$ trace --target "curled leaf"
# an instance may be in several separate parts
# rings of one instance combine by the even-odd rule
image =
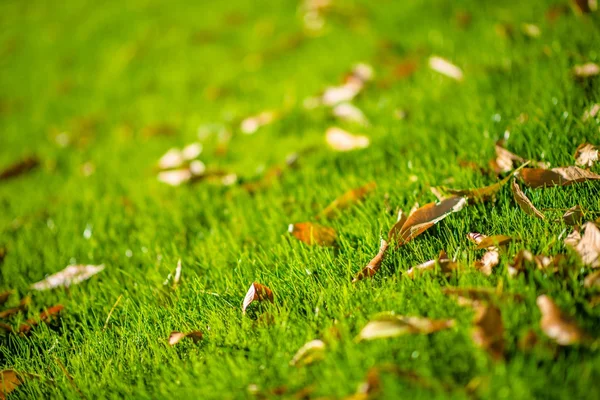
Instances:
[[[175,331],[170,334],[168,341],[169,345],[173,346],[186,337],[191,339],[195,343],[203,339],[203,335],[201,331],[192,331],[187,333],[177,332]]]
[[[600,267],[600,231],[596,225],[592,222],[588,222],[583,226],[584,234],[578,238],[580,232],[576,231],[565,239],[565,243],[573,247],[580,256],[583,263],[594,268]]]
[[[600,180],[600,175],[594,173],[575,166],[569,166],[567,167],[562,167],[554,168],[550,170],[538,168],[525,168],[520,171],[519,175],[525,184],[532,188],[541,188],[553,186],[563,186],[572,184],[576,182],[582,182],[590,180]]]
[[[583,143],[577,147],[576,151],[574,155],[576,165],[584,167],[591,167],[598,162],[599,158],[599,151],[597,147],[591,144],[587,143]]]
[[[331,127],[326,132],[326,141],[331,148],[337,151],[341,151],[342,152],[365,148],[369,146],[370,142],[369,138],[365,136],[352,134],[342,129],[335,127]]]
[[[455,323],[453,319],[445,319],[437,320],[420,317],[397,316],[392,313],[386,313],[371,321],[362,329],[356,340],[371,340],[375,339],[395,337],[408,334],[430,334],[445,329],[453,327]]]
[[[429,58],[429,67],[433,70],[441,74],[451,78],[457,81],[462,81],[464,77],[461,69],[447,60],[437,56],[433,56]]]
[[[267,300],[273,303],[273,292],[266,286],[256,282],[254,282],[250,287],[245,296],[242,307],[243,312],[245,313],[248,306],[255,300],[260,302]]]
[[[47,290],[59,287],[64,287],[66,288],[73,284],[77,284],[90,278],[104,269],[104,265],[71,265],[61,271],[49,276],[45,279],[32,285],[31,288],[35,290]]]
[[[290,362],[290,366],[298,366],[298,367],[310,364],[323,358],[326,345],[322,340],[312,340],[303,345],[296,353]]]
[[[18,332],[22,334],[27,334],[36,326],[41,322],[49,322],[52,318],[60,313],[65,307],[59,304],[49,308],[41,313],[38,319],[29,319],[19,326]]]
[[[335,244],[337,234],[333,228],[323,226],[315,223],[307,222],[290,224],[288,230],[295,238],[309,245],[331,246]]]
[[[375,275],[380,268],[388,248],[388,242],[383,239],[381,239],[379,251],[377,255],[354,277],[352,282],[356,282],[358,281]]]
[[[345,193],[330,204],[329,204],[317,217],[330,218],[338,214],[338,212],[349,207],[353,204],[362,200],[377,187],[375,182],[370,182],[365,185],[355,189],[353,189]]]
[[[435,269],[437,264],[443,274],[450,274],[458,268],[458,264],[454,261],[448,258],[446,252],[442,250],[439,255],[437,259],[430,260],[419,265],[410,268],[406,273],[409,278],[413,279],[417,273],[421,273],[427,271],[431,271]]]
[[[511,189],[514,198],[517,203],[522,210],[527,214],[538,218],[543,220],[545,217],[533,204],[521,189],[515,179],[513,179],[511,185]]]
[[[505,344],[504,339],[504,329],[500,309],[494,306],[488,305],[476,305],[475,310],[474,327],[472,335],[473,340],[476,345],[484,349],[495,359],[500,359],[503,357]]]
[[[540,323],[540,327],[545,334],[559,344],[565,346],[580,343],[585,337],[584,332],[576,325],[574,321],[564,316],[551,298],[545,295],[542,295],[537,298],[537,304],[542,316]]]
[[[5,168],[4,170],[0,171],[0,181],[10,179],[26,173],[32,170],[37,167],[40,163],[39,159],[35,156],[31,156],[23,159]]]

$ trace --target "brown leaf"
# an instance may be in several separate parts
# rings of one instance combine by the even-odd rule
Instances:
[[[433,56],[429,58],[429,67],[433,70],[437,72],[453,79],[457,81],[463,81],[464,77],[462,70],[458,67],[447,60],[437,56]]]
[[[335,230],[332,228],[309,222],[290,224],[288,230],[291,234],[299,240],[309,245],[332,246],[335,244],[337,235]]]
[[[600,287],[600,270],[598,270],[594,272],[585,277],[584,282],[584,287],[588,288],[595,287]]]
[[[582,208],[578,204],[566,211],[562,218],[565,224],[572,226],[578,226],[582,224],[584,217],[584,213]]]
[[[368,194],[375,190],[376,186],[376,182],[370,182],[365,185],[355,189],[353,189],[345,193],[330,204],[318,215],[318,218],[330,218],[338,215],[341,210],[345,209],[358,202],[365,198]]]
[[[462,197],[452,197],[438,203],[429,203],[411,213],[399,230],[397,228],[398,223],[393,226],[389,236],[390,241],[395,240],[397,247],[403,245],[416,237],[452,213],[459,211],[466,205],[466,199]]]
[[[377,273],[380,268],[388,248],[388,242],[381,238],[380,248],[378,253],[353,279],[353,283],[366,278],[371,277]]]
[[[488,201],[494,200],[497,194],[508,181],[512,175],[509,175],[500,181],[488,186],[480,188],[472,189],[460,189],[440,188],[445,192],[449,193],[455,196],[461,196],[467,198],[471,204],[482,203]]]
[[[312,340],[303,345],[297,352],[294,356],[290,362],[290,365],[299,367],[307,365],[324,358],[324,352],[326,348],[326,344],[321,340]]]
[[[505,148],[506,140],[502,139],[495,143],[496,158],[490,161],[490,166],[496,174],[500,174],[507,173],[513,170],[517,165],[521,165],[527,162],[537,167],[546,169],[550,166],[546,163],[528,160],[511,152]]]
[[[344,152],[369,147],[370,141],[368,137],[361,135],[355,135],[337,127],[332,127],[327,129],[326,134],[326,141],[333,150]]]
[[[39,319],[29,319],[19,327],[18,332],[22,334],[26,334],[30,332],[30,330],[36,326],[41,322],[47,322],[51,320],[55,316],[59,314],[65,307],[59,304],[49,308],[45,311],[40,314]]]
[[[596,268],[600,267],[600,231],[596,225],[592,222],[587,222],[583,227],[584,233],[579,241],[569,241],[565,240],[565,242],[573,246],[575,250],[580,256],[584,264]]]
[[[100,272],[105,268],[104,265],[70,265],[61,271],[49,276],[43,280],[32,285],[31,288],[35,290],[47,290],[59,287],[64,287],[66,288],[73,284],[77,284],[90,278],[94,275]]]
[[[411,317],[395,315],[394,313],[383,313],[373,319],[361,330],[356,341],[395,337],[408,334],[430,334],[445,329],[453,327],[456,323],[451,319],[435,320],[422,317]]]
[[[186,333],[184,333],[175,331],[170,334],[168,341],[169,345],[173,346],[186,337],[192,339],[193,342],[196,343],[203,339],[203,335],[201,331],[193,331]]]
[[[542,330],[547,336],[555,341],[559,344],[564,346],[579,343],[585,338],[584,332],[570,319],[563,315],[551,298],[545,295],[542,295],[537,298],[537,303],[542,315],[540,326]]]
[[[594,63],[589,62],[582,65],[576,65],[573,69],[573,73],[575,77],[583,79],[590,78],[596,76],[600,74],[600,66]]]
[[[31,302],[31,298],[30,297],[26,297],[22,299],[17,307],[5,310],[1,312],[0,313],[0,319],[5,319],[20,312],[22,312],[26,311]]]
[[[6,399],[6,396],[12,392],[20,385],[24,382],[23,378],[27,375],[18,372],[14,370],[9,369],[7,370],[0,371],[0,399]]]
[[[487,249],[491,247],[499,246],[503,246],[513,241],[512,237],[504,235],[494,235],[490,236],[487,236],[481,239],[477,245],[475,249]]]
[[[13,290],[8,290],[0,294],[0,305],[2,305],[7,302],[8,298],[13,294],[16,292]]]
[[[412,279],[416,276],[417,272],[422,273],[426,271],[430,271],[435,270],[437,264],[439,266],[442,273],[446,274],[450,274],[455,270],[459,268],[458,264],[454,261],[448,258],[446,252],[442,250],[439,255],[437,259],[430,260],[419,265],[412,267],[406,271],[406,276]]]
[[[538,218],[544,220],[545,216],[538,210],[537,210],[533,204],[521,189],[515,179],[513,179],[511,185],[511,189],[514,198],[517,203],[522,210],[527,214]]]
[[[489,352],[492,357],[497,360],[503,358],[505,345],[504,340],[504,329],[500,309],[494,306],[484,305],[476,305],[475,310],[474,327],[472,337],[475,344]]]
[[[29,156],[5,168],[4,170],[0,171],[0,181],[10,179],[26,173],[30,171],[40,165],[40,161],[37,157],[33,156]]]
[[[263,301],[267,300],[273,303],[273,292],[266,286],[256,282],[254,282],[250,287],[244,298],[242,308],[243,312],[245,313],[248,306],[254,301]]]
[[[499,264],[500,258],[499,260],[500,255],[497,241],[498,242],[503,240],[497,236],[492,236],[492,239],[485,235],[478,233],[472,232],[467,235],[467,237],[470,241],[476,244],[478,249],[485,248],[488,250],[484,255],[481,260],[477,260],[473,266],[489,277],[490,276],[493,268]],[[480,247],[482,242],[484,247]]]
[[[583,143],[577,147],[576,151],[574,155],[575,159],[575,164],[584,167],[591,167],[598,162],[599,158],[599,151],[597,147],[591,144],[587,143]]]

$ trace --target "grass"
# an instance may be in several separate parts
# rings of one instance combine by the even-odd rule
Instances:
[[[291,393],[314,385],[313,397],[340,398],[354,393],[371,367],[391,363],[416,372],[432,382],[431,389],[383,374],[381,398],[467,398],[466,385],[480,382],[473,396],[480,398],[600,398],[600,356],[596,349],[580,346],[557,348],[540,332],[536,296],[547,293],[588,332],[598,333],[600,308],[587,305],[592,292],[581,285],[587,270],[580,265],[566,277],[536,271],[510,280],[504,268],[518,250],[573,256],[558,238],[570,229],[558,221],[561,211],[546,211],[546,222],[522,213],[506,187],[495,202],[465,208],[390,255],[375,278],[351,285],[351,277],[371,259],[395,218],[385,204],[408,211],[414,203],[434,201],[428,186],[479,187],[495,180],[458,165],[460,160],[472,160],[485,167],[494,154],[493,143],[510,130],[509,149],[522,156],[550,162],[552,166],[572,165],[575,147],[586,140],[598,144],[599,121],[581,122],[582,111],[600,100],[599,78],[577,81],[570,72],[574,65],[600,61],[600,21],[597,14],[580,17],[568,8],[552,23],[545,14],[554,1],[500,1],[337,2],[320,36],[304,35],[297,2],[259,1],[163,3],[143,0],[95,3],[77,0],[54,3],[5,0],[0,7],[0,167],[33,153],[41,157],[41,168],[0,185],[0,244],[9,250],[0,270],[0,288],[18,290],[10,305],[29,293],[33,300],[29,314],[12,319],[13,325],[59,302],[65,306],[59,326],[38,326],[30,337],[7,335],[1,338],[0,365],[41,376],[27,381],[10,398],[88,397],[127,398],[253,398],[249,385],[268,398],[283,385]],[[356,61],[370,62],[380,79],[389,76],[395,62],[408,58],[419,63],[415,74],[384,87],[372,83],[354,102],[369,117],[371,127],[341,126],[372,138],[369,149],[335,154],[324,143],[325,128],[337,124],[324,109],[305,111],[301,101],[338,82]],[[228,152],[219,156],[214,135],[205,140],[201,159],[207,166],[232,171],[247,181],[261,176],[261,171],[282,163],[290,152],[316,147],[270,187],[251,196],[238,185],[225,187],[204,182],[173,188],[156,181],[155,163],[167,149],[196,141],[198,129],[211,123],[234,128]],[[446,285],[496,287],[525,296],[523,303],[501,302],[507,348],[505,361],[496,362],[471,342],[472,312],[441,293]],[[433,258],[442,248],[467,265],[480,255],[465,238],[470,231],[518,237],[490,278],[468,268],[448,278],[433,274],[410,281],[401,274],[411,266]],[[308,247],[286,234],[288,223],[307,221],[343,192],[374,180],[377,192],[326,224],[338,230],[337,248]],[[388,310],[407,315],[456,318],[455,329],[357,344],[353,339],[373,314]],[[561,188],[525,191],[538,208],[566,209],[576,204],[595,211],[600,207],[598,185],[587,183]],[[71,263],[106,264],[103,273],[68,290],[30,293],[28,286]],[[287,365],[298,348],[316,337],[331,342],[323,361],[300,369]],[[238,133],[238,120],[267,109],[286,110],[285,117],[249,136]],[[275,292],[275,303],[252,305],[248,315],[241,315],[241,301],[253,280],[269,286]],[[427,58],[435,53],[462,67],[466,79],[460,84],[427,68]],[[184,277],[175,294],[161,296],[162,283],[181,257]],[[184,341],[171,349],[165,342],[171,331],[203,330],[203,342]],[[518,349],[517,342],[531,328],[541,336],[542,344],[529,353]],[[521,32],[523,22],[538,25],[542,35],[532,39]],[[175,133],[169,137],[146,134],[162,125]],[[460,13],[471,15],[471,24],[462,27],[454,16]],[[409,112],[405,121],[393,117],[398,108]],[[121,299],[104,330],[106,318],[120,295]],[[81,172],[85,164],[96,167],[92,176]],[[55,138],[62,133],[70,142],[62,147]],[[71,383],[59,364],[73,377]]]

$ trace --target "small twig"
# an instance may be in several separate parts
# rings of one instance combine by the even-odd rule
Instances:
[[[80,396],[81,398],[85,398],[85,397],[76,384],[73,378],[62,363],[58,358],[54,358],[56,362],[67,378],[69,382],[71,385]]]
[[[122,293],[117,299],[115,303],[109,312],[107,318],[103,327],[103,332],[105,331],[108,325],[108,323],[115,309],[120,301],[122,297]]]

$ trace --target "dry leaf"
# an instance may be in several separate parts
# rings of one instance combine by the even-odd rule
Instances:
[[[326,141],[331,148],[337,151],[349,151],[357,149],[362,149],[368,147],[370,143],[370,141],[368,137],[360,135],[355,135],[336,127],[332,127],[326,130]]]
[[[8,309],[1,312],[0,313],[0,319],[4,319],[9,318],[9,317],[18,313],[26,311],[29,306],[31,302],[31,298],[27,296],[28,297],[26,297],[22,299],[17,307]]]
[[[243,312],[245,313],[248,306],[254,301],[262,301],[267,300],[273,303],[273,292],[266,286],[256,282],[254,282],[250,287],[245,296],[242,307]]]
[[[584,79],[596,76],[600,74],[600,66],[594,63],[589,62],[582,65],[578,65],[573,68],[573,73],[575,77]]]
[[[571,247],[576,247],[579,242],[580,242],[581,238],[580,232],[578,227],[575,227],[573,231],[564,239],[564,244]]]
[[[176,170],[163,171],[158,173],[158,180],[171,186],[179,186],[182,184],[190,181],[192,177],[192,172],[188,169],[178,169]]]
[[[580,166],[587,167],[591,167],[598,162],[599,158],[599,151],[597,147],[589,143],[585,143],[578,146],[574,156],[576,160],[575,163]]]
[[[376,274],[380,267],[382,263],[388,248],[388,242],[381,238],[380,248],[378,253],[353,279],[353,283],[366,278],[371,277]]]
[[[600,231],[596,225],[592,222],[587,222],[583,227],[584,233],[580,240],[576,241],[576,237],[570,237],[571,241],[567,241],[571,235],[564,241],[572,246],[580,256],[584,264],[596,268],[600,267]]]
[[[309,245],[332,246],[335,244],[337,235],[335,230],[332,228],[309,222],[290,224],[288,230],[291,234],[299,240]]]
[[[330,204],[318,215],[318,218],[330,218],[337,215],[340,211],[363,199],[370,193],[375,190],[376,186],[376,182],[370,182],[365,185],[355,189],[353,189],[345,193]]]
[[[4,170],[0,171],[0,181],[10,179],[26,173],[32,170],[37,167],[40,163],[39,159],[35,156],[31,156],[23,159],[5,168]]]
[[[430,203],[416,210],[410,214],[399,230],[397,222],[390,231],[389,240],[396,242],[398,247],[410,241],[443,219],[450,214],[461,210],[466,204],[466,199],[462,197],[452,197],[437,203]]]
[[[24,382],[23,377],[27,374],[22,374],[10,369],[6,370],[0,371],[0,399],[6,399],[7,394],[8,395]]]
[[[13,290],[9,290],[2,293],[0,293],[0,305],[2,305],[7,302],[8,299],[11,295],[15,293],[15,291]]]
[[[480,188],[472,189],[453,189],[442,187],[441,190],[454,196],[460,196],[464,197],[468,199],[470,204],[482,203],[488,201],[494,200],[497,194],[508,181],[512,175],[508,175],[500,181],[495,183],[491,185]]]
[[[197,158],[201,153],[203,148],[200,143],[191,143],[185,147],[181,150],[177,148],[173,148],[168,151],[159,159],[158,166],[161,169],[173,169],[181,167],[185,163],[193,160]]]
[[[352,80],[340,86],[334,86],[326,88],[321,98],[322,103],[327,106],[333,106],[337,104],[350,101],[359,94],[363,87],[362,81],[357,80]]]
[[[542,162],[526,160],[526,159],[515,154],[505,148],[506,139],[500,139],[495,144],[496,159],[490,161],[490,166],[495,173],[498,174],[508,173],[514,169],[516,165],[521,165],[528,162],[536,167],[545,169],[549,168],[549,164]]]
[[[90,278],[94,275],[100,272],[105,268],[104,265],[71,265],[59,272],[49,276],[43,280],[32,285],[31,288],[35,290],[47,290],[59,287],[63,287],[67,288],[73,284],[77,284]]]
[[[545,216],[538,210],[535,207],[531,201],[527,197],[521,189],[515,179],[513,179],[511,185],[511,189],[514,198],[517,203],[522,210],[527,214],[538,218],[544,220]]]
[[[375,339],[395,337],[408,334],[428,334],[453,327],[455,323],[452,319],[435,320],[422,317],[411,317],[394,315],[393,313],[384,313],[375,319],[370,321],[361,331],[356,340],[371,340]]]
[[[600,104],[597,103],[592,105],[589,109],[585,110],[582,116],[582,122],[586,122],[596,117],[600,112]]]
[[[562,218],[565,224],[572,226],[578,226],[582,224],[584,216],[584,213],[582,209],[578,204],[566,211]]]
[[[600,287],[600,270],[599,270],[592,273],[585,277],[584,282],[584,287],[588,288],[595,287]]]
[[[194,343],[196,343],[201,340],[203,339],[203,335],[201,331],[192,331],[187,333],[177,332],[175,331],[170,334],[168,341],[169,345],[173,346],[186,337],[192,339]]]
[[[313,340],[308,342],[301,347],[294,356],[290,362],[290,366],[296,366],[298,367],[307,365],[319,360],[323,359],[326,345],[322,340]]]
[[[570,319],[563,315],[551,298],[545,295],[542,295],[537,298],[537,304],[542,315],[540,326],[542,330],[547,336],[555,341],[559,344],[564,346],[579,343],[585,338],[585,335],[581,329]]]
[[[439,255],[437,259],[434,259],[413,267],[406,271],[406,276],[413,279],[417,273],[422,273],[422,272],[435,270],[436,264],[440,267],[441,272],[445,274],[450,274],[458,268],[458,264],[454,261],[448,258],[446,252],[442,250]]]
[[[487,251],[482,258],[483,259],[475,261],[474,267],[486,275],[490,276],[493,268],[499,264],[499,249],[497,246],[496,240],[501,239],[497,236],[493,236],[492,239],[485,235],[478,233],[472,232],[467,235],[467,237],[470,241],[476,244],[478,249],[483,248],[487,248]],[[484,247],[479,247],[482,242]],[[488,244],[492,244],[491,246],[487,246]]]
[[[462,81],[464,77],[461,69],[447,60],[437,56],[432,56],[429,60],[429,67],[433,70],[446,76],[458,81]]]
[[[26,334],[30,332],[30,330],[36,326],[41,322],[47,322],[51,320],[55,316],[59,314],[65,307],[59,304],[49,308],[45,311],[40,314],[39,319],[29,319],[19,327],[18,332],[22,334]]]
[[[355,106],[350,103],[342,103],[335,106],[332,111],[334,116],[343,121],[347,122],[354,123],[365,126],[369,125],[367,120],[365,116],[361,110]]]
[[[507,244],[514,239],[510,237],[505,235],[492,235],[481,239],[477,245],[475,249],[486,249],[495,246],[503,246]]]
[[[474,327],[472,335],[473,340],[476,345],[484,349],[490,353],[494,359],[502,359],[504,352],[504,329],[500,310],[497,307],[488,305],[476,305],[475,310]]]
[[[248,134],[252,134],[256,132],[260,128],[273,122],[277,118],[278,114],[277,112],[270,110],[272,111],[264,111],[257,115],[249,117],[243,120],[240,125],[240,129],[243,133]]]

